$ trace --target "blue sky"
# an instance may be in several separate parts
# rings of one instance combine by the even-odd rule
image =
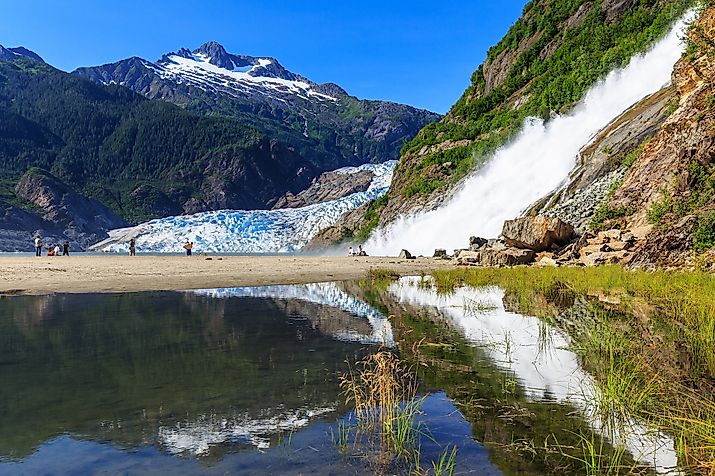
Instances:
[[[352,94],[361,98],[393,100],[445,113],[468,85],[470,75],[483,60],[489,47],[498,41],[519,16],[527,0],[459,0],[450,2],[371,0],[348,2],[335,1],[245,0],[237,1],[37,0],[0,2],[0,44],[7,47],[26,46],[60,69],[71,71],[77,67],[101,64],[136,55],[152,60],[183,46],[192,49],[209,40],[219,41],[232,53],[276,57],[284,66],[317,82],[336,82]]]

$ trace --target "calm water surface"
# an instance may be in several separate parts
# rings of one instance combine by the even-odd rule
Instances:
[[[426,399],[421,417],[430,433],[420,448],[427,466],[448,444],[458,446],[456,474],[550,474],[550,466],[532,459],[519,442],[537,441],[551,433],[567,436],[583,430],[605,432],[593,406],[593,383],[569,350],[565,335],[535,318],[508,311],[508,300],[499,289],[463,289],[450,296],[441,296],[423,282],[407,278],[384,288],[355,283],[337,283],[156,293],[0,297],[0,474],[370,474],[375,471],[360,458],[343,457],[332,440],[339,423],[352,419],[339,388],[338,377],[348,364],[378,350],[381,344],[395,347],[407,359],[421,359],[418,373]],[[673,465],[672,442],[631,421],[632,430],[620,436],[635,460],[663,471]],[[433,340],[448,335],[450,347],[435,347],[421,355],[408,355],[409,343],[421,339]]]

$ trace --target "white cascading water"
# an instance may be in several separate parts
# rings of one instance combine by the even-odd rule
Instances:
[[[529,206],[562,184],[576,164],[579,151],[601,130],[628,108],[643,98],[658,91],[669,83],[673,67],[684,51],[684,45],[681,37],[687,24],[694,18],[694,12],[689,12],[674,28],[647,53],[633,58],[625,68],[613,71],[603,80],[590,89],[584,99],[570,114],[558,117],[546,123],[538,119],[528,119],[519,135],[511,142],[496,151],[486,166],[465,181],[462,187],[447,203],[435,210],[400,218],[385,229],[378,229],[366,243],[366,248],[372,255],[395,255],[403,248],[418,254],[430,254],[435,248],[458,249],[468,247],[468,236],[498,237],[504,221],[518,216]]]

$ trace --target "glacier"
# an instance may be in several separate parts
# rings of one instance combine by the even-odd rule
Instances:
[[[332,225],[345,213],[367,202],[378,198],[386,193],[391,181],[392,173],[397,162],[393,160],[378,164],[365,164],[358,167],[343,167],[336,172],[348,174],[367,170],[374,174],[369,189],[334,200],[293,209],[263,210],[221,210],[156,219],[133,227],[111,230],[107,239],[92,246],[92,250],[110,252],[127,252],[129,239],[135,238],[137,252],[166,253],[180,253],[185,240],[194,241],[194,252],[265,253],[288,253],[298,251],[321,230]]]

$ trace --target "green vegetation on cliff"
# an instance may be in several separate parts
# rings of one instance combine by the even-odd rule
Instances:
[[[303,189],[317,172],[313,165],[292,150],[232,118],[194,114],[168,103],[148,100],[128,89],[116,85],[102,86],[60,71],[44,63],[25,58],[12,61],[0,61],[0,182],[1,196],[11,203],[19,202],[11,190],[19,177],[34,166],[47,170],[78,191],[99,200],[130,221],[141,221],[159,216],[211,208],[266,208],[271,200],[281,196],[288,190],[297,192]],[[216,203],[216,196],[225,196],[225,203]]]
[[[428,125],[402,149],[402,159],[397,174],[403,176],[398,189],[391,191],[406,197],[429,193],[455,182],[471,171],[488,154],[518,132],[527,116],[548,119],[554,113],[566,112],[583,97],[588,88],[615,68],[624,66],[634,54],[645,50],[666,33],[670,27],[694,2],[690,0],[641,0],[621,11],[608,0],[589,2],[585,0],[535,0],[526,5],[522,16],[499,43],[489,50],[486,62],[472,75],[471,84],[442,121]]]

